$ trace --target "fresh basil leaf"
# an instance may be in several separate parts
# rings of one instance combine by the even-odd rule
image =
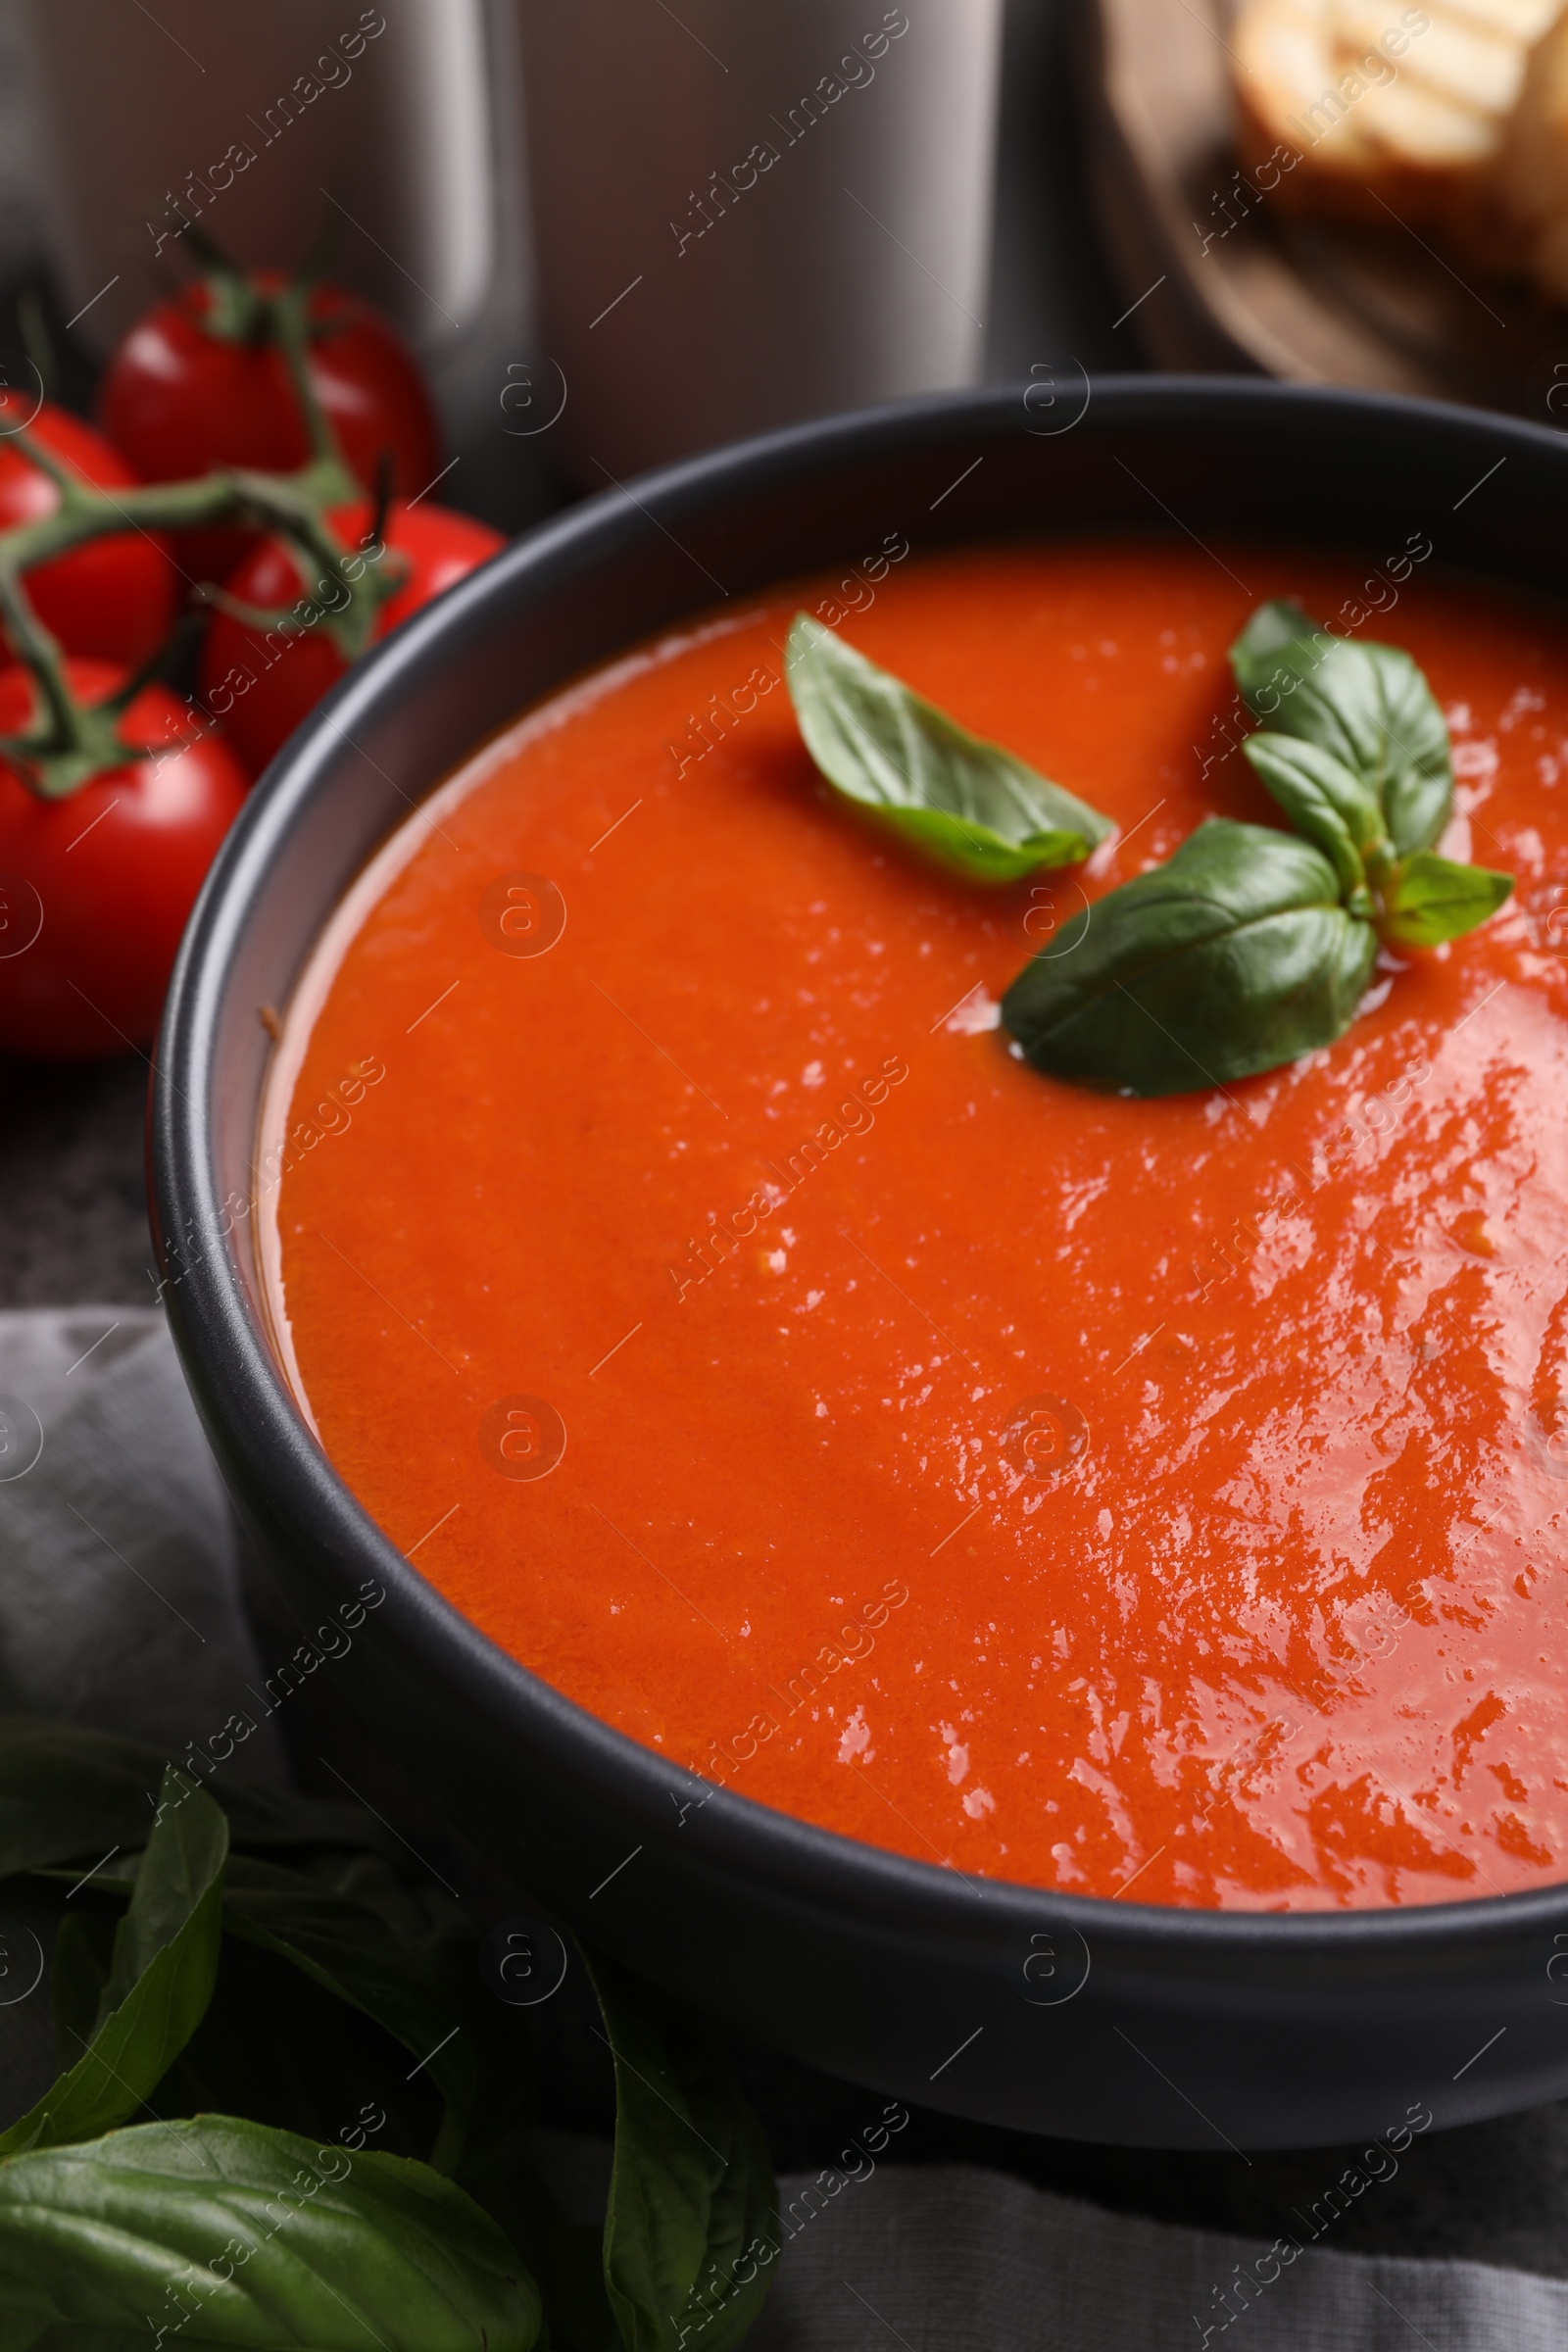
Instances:
[[[1418,852],[1404,861],[1385,899],[1382,927],[1385,938],[1393,945],[1427,949],[1460,936],[1484,922],[1501,906],[1513,890],[1512,876],[1470,864],[1453,862],[1429,852]]]
[[[1080,944],[1069,955],[1044,953],[1025,967],[1002,1000],[1002,1021],[1034,1066],[1054,1075],[1137,1096],[1158,1096],[1219,1084],[1277,1066],[1340,1036],[1353,1018],[1373,966],[1379,942],[1371,926],[1342,907],[1334,869],[1316,848],[1273,830],[1215,817],[1201,824],[1169,860],[1094,902]]]
[[[75,1725],[20,1717],[0,1718],[0,1880],[24,1871],[97,1862],[115,1849],[136,1853],[146,1844],[167,1762],[159,1748]],[[385,1838],[374,1817],[355,1806],[280,1793],[248,1783],[224,1770],[215,1775],[208,1793],[227,1813],[232,1840],[239,1845],[279,1848],[327,1844],[377,1849]]]
[[[1390,645],[1332,636],[1292,604],[1279,600],[1256,611],[1229,652],[1236,683],[1250,709],[1270,730],[1320,745],[1355,773],[1376,795],[1395,853],[1401,858],[1434,844],[1447,822],[1452,801],[1451,756],[1446,724],[1424,675],[1409,654]]]
[[[117,2131],[83,2147],[19,2156],[0,2166],[0,2340],[5,2352],[120,2352],[172,2338],[179,2345],[367,2352],[529,2352],[540,2335],[540,2303],[534,2283],[492,2221],[453,2183],[410,2159],[318,2148],[309,2140],[231,2118]]]
[[[1368,860],[1375,858],[1380,868],[1390,856],[1377,799],[1360,778],[1332,753],[1307,741],[1261,731],[1246,741],[1242,748],[1255,773],[1300,833],[1322,851],[1336,870],[1343,900],[1352,912],[1370,916],[1374,903],[1367,885]]]
[[[1250,681],[1266,674],[1270,658],[1290,651],[1303,639],[1328,640],[1328,632],[1321,630],[1295,600],[1273,599],[1255,609],[1228,654],[1239,688],[1250,703]]]
[[[141,2105],[200,2022],[211,1997],[218,1968],[227,1827],[222,1813],[208,1797],[171,1769],[127,1911],[118,1926],[89,2045],[40,2101],[0,2138],[0,2156],[90,2137],[122,2122]]]
[[[359,1877],[376,1888],[378,1902],[343,1893],[302,1873],[260,1857],[239,1856],[231,1863],[222,1910],[226,1931],[291,1961],[319,1984],[383,2027],[421,2064],[447,2104],[448,2115],[431,2160],[442,2170],[451,2169],[473,2109],[476,2088],[474,2037],[464,2029],[464,1996],[471,1970],[458,1969],[450,1941],[439,1930],[416,1932],[407,1910],[409,1899],[390,1875],[371,1863]],[[387,1909],[403,1914],[403,1934],[391,1929]]]
[[[786,658],[790,691],[806,748],[829,783],[925,851],[975,878],[1004,883],[1039,868],[1080,862],[1111,830],[1109,819],[999,746],[977,737],[803,612],[790,629]]]
[[[613,2162],[604,2243],[605,2286],[627,2352],[727,2351],[745,2335],[761,2309],[778,2247],[777,2199],[770,2158],[760,2126],[724,2059],[696,2037],[673,2004],[598,1954],[589,1963],[614,2063],[616,2117]]]

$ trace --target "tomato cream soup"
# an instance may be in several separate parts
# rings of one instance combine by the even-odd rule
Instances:
[[[1515,898],[1486,928],[1434,953],[1383,958],[1364,1010],[1337,1045],[1258,1078],[1149,1102],[1042,1077],[1009,1050],[997,1000],[1083,904],[1169,856],[1207,813],[1280,821],[1242,759],[1225,649],[1259,601],[1282,595],[1353,627],[1366,563],[1163,543],[1013,546],[868,566],[852,612],[812,582],[693,622],[557,694],[479,752],[383,847],[327,927],[284,1030],[262,1134],[265,1270],[279,1353],[326,1452],[376,1522],[465,1617],[557,1690],[683,1769],[811,1823],[960,1872],[1148,1903],[1284,1910],[1445,1901],[1557,1881],[1568,1868],[1568,1676],[1562,1527],[1568,1489],[1568,632],[1548,613],[1409,564],[1369,627],[1423,665],[1454,736],[1458,811],[1444,847],[1516,876]],[[780,648],[802,607],[952,713],[1108,813],[1120,829],[1083,867],[996,888],[927,864],[826,789],[801,744]]]

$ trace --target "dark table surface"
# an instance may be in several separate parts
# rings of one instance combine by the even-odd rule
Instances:
[[[146,1061],[129,1057],[89,1066],[42,1067],[0,1059],[0,1308],[69,1303],[150,1304],[154,1297],[142,1177]],[[1111,276],[1087,201],[1068,46],[1068,7],[1054,0],[1009,0],[996,257],[988,327],[988,373],[1003,380],[1071,357],[1095,373],[1141,365],[1131,326],[1116,324],[1127,297]],[[1568,2276],[1568,2104],[1429,2137],[1412,2145],[1398,2174],[1353,2204],[1334,2227],[1335,2250],[1465,2257]],[[972,2161],[1119,2210],[1267,2237],[1292,2233],[1357,2151],[1319,2149],[1250,2155],[1126,2151],[1009,2133],[919,2111],[898,2146],[901,2161]],[[755,2043],[734,2052],[766,2124],[780,2170],[825,2167],[863,2121],[865,2090],[820,2076]],[[606,2130],[611,2111],[586,2034],[564,2018],[539,2051],[547,2115],[564,2128]],[[472,502],[506,522],[538,502],[537,485],[509,485],[479,464],[465,467]],[[89,379],[69,352],[63,394],[83,400]]]

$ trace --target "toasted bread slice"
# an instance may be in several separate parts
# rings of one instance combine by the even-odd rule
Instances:
[[[1401,11],[1381,0],[1335,0],[1335,34],[1338,50],[1367,73],[1373,84],[1367,96],[1374,99],[1396,89],[1407,101],[1411,91],[1429,92],[1476,118],[1478,133],[1511,112],[1519,96],[1527,59],[1527,42],[1517,35],[1487,26],[1447,6]],[[1428,19],[1425,30],[1401,24],[1402,14]]]
[[[1247,0],[1233,33],[1244,162],[1255,168],[1282,148],[1294,152],[1298,163],[1279,177],[1277,202],[1297,211],[1388,223],[1391,213],[1406,226],[1458,226],[1470,247],[1506,264],[1506,236],[1499,253],[1494,180],[1509,122],[1525,83],[1529,41],[1557,16],[1563,0],[1421,0],[1417,7],[1387,0]]]
[[[1517,41],[1528,49],[1545,33],[1560,13],[1561,0],[1446,0],[1446,13],[1468,22],[1483,30],[1493,32]]]
[[[1240,142],[1244,166],[1257,172],[1275,158],[1278,202],[1298,210],[1345,210],[1357,217],[1369,209],[1362,189],[1380,172],[1381,152],[1338,91],[1331,0],[1248,0],[1233,28],[1232,52],[1237,64],[1236,86],[1241,115]],[[1277,163],[1295,157],[1280,176]]]

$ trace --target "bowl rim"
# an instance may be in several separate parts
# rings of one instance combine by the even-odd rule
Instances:
[[[331,1536],[338,1556],[370,1570],[417,1628],[432,1678],[482,1701],[485,1716],[518,1710],[628,1821],[667,1839],[670,1802],[683,1789],[704,1829],[693,1855],[808,1910],[847,1910],[881,1933],[914,1925],[935,1942],[971,1941],[979,1894],[989,1935],[1050,1925],[1091,1938],[1095,1955],[1138,1967],[1190,1954],[1285,1967],[1359,1957],[1380,1972],[1440,1945],[1448,1953],[1568,1928],[1568,1881],[1442,1902],[1283,1912],[1145,1903],[967,1875],[801,1819],[691,1772],[582,1707],[512,1657],[440,1593],[371,1519],[306,1425],[223,1235],[212,1152],[216,1038],[230,966],[292,822],[318,791],[328,789],[341,745],[392,691],[429,671],[536,577],[577,573],[659,520],[869,457],[885,457],[944,439],[1016,432],[1021,385],[1008,383],[894,402],[795,424],[688,457],[593,495],[529,529],[373,647],[327,695],[265,771],[212,865],[181,943],[155,1052],[149,1097],[148,1178],[153,1233],[172,1336],[220,1455],[245,1456],[253,1473]],[[1086,374],[1087,406],[1113,422],[1376,421],[1494,453],[1554,451],[1568,488],[1568,436],[1519,418],[1399,396],[1246,377]],[[430,781],[432,791],[479,747],[474,742]],[[192,1254],[168,1237],[183,1233],[213,1245]]]

